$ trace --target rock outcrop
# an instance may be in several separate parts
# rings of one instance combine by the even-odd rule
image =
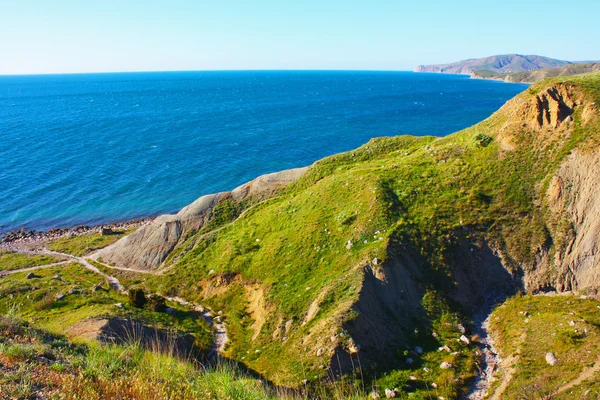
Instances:
[[[144,270],[150,270],[158,268],[179,243],[187,232],[196,231],[206,224],[210,220],[214,206],[227,199],[232,199],[238,203],[248,197],[267,198],[275,191],[295,181],[305,173],[308,167],[304,167],[263,175],[248,183],[242,185],[230,192],[222,192],[203,196],[173,215],[162,215],[142,226],[138,230],[96,253],[93,257],[120,267]]]
[[[536,273],[528,277],[527,286],[533,289],[548,287],[561,291],[570,290],[589,291],[596,293],[600,286],[600,152],[576,150],[567,157],[551,180],[546,191],[550,221],[554,225],[553,232],[554,241],[558,243],[553,253],[542,254]]]

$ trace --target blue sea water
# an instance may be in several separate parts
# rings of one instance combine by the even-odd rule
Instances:
[[[373,72],[263,71],[259,72],[184,72],[21,76],[0,76],[0,232],[25,227],[38,230],[127,219],[175,211],[204,194],[231,189],[262,174],[307,165],[325,156],[356,148],[373,137],[403,134],[444,135],[478,123],[527,86],[471,79],[461,76],[399,72]]]

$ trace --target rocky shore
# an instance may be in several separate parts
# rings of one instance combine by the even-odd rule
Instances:
[[[152,218],[142,218],[133,220],[117,222],[91,226],[83,225],[71,228],[56,228],[45,231],[29,230],[23,228],[5,233],[0,233],[0,245],[14,243],[33,243],[59,239],[65,237],[70,237],[98,233],[110,234],[111,233],[139,227],[154,219]]]

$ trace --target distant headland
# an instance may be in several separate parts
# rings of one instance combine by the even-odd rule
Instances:
[[[535,55],[506,54],[506,55],[498,55],[482,58],[464,60],[447,64],[425,65],[420,65],[414,68],[414,72],[427,72],[468,75],[476,79],[488,79],[524,83],[534,83],[550,77],[567,76],[596,71],[600,71],[600,62],[577,62],[561,60]]]

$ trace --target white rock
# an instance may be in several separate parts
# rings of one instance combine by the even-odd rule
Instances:
[[[465,334],[466,332],[466,331],[465,327],[461,324],[459,324],[461,323],[457,324],[457,328],[461,334]]]
[[[461,341],[467,345],[470,345],[471,342],[470,341],[465,335],[461,335],[460,338]]]
[[[357,354],[360,350],[360,345],[358,344],[351,344],[348,348],[350,354]]]
[[[440,368],[443,369],[449,369],[453,368],[453,365],[451,363],[447,362],[443,362],[440,364]]]
[[[393,390],[386,388],[385,391],[386,398],[395,398],[396,396],[396,392]]]
[[[554,354],[550,352],[548,352],[545,358],[547,363],[550,365],[554,366],[558,361]]]

